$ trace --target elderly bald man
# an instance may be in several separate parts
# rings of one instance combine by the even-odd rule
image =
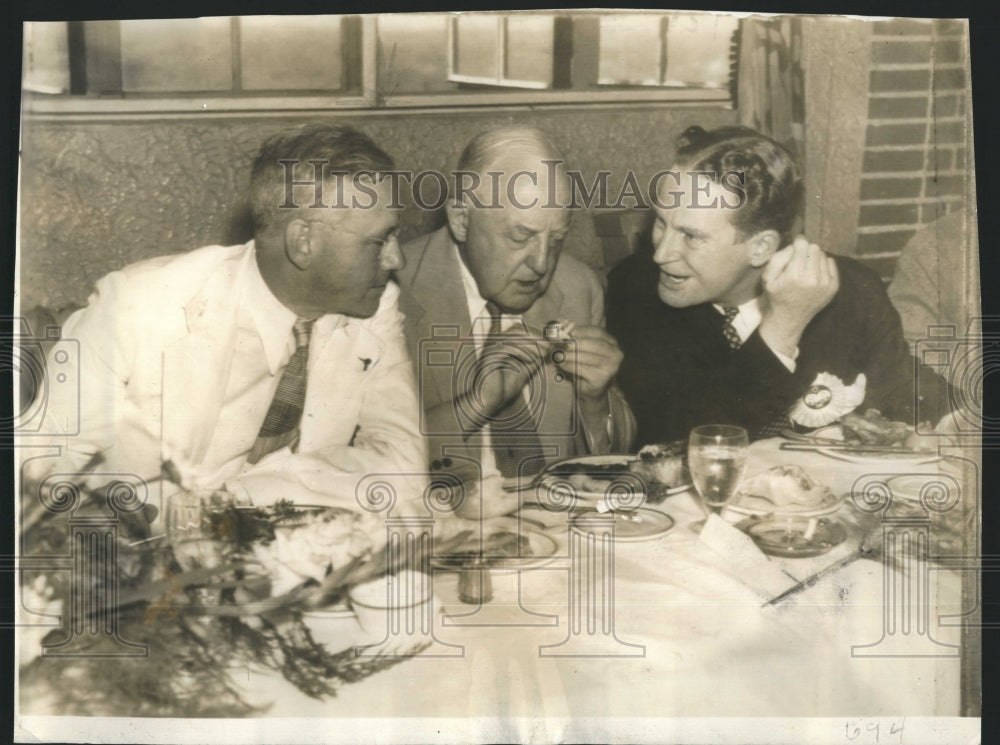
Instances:
[[[570,190],[564,156],[541,130],[508,128],[482,133],[467,144],[452,175],[453,193],[446,206],[447,226],[402,246],[406,266],[397,272],[408,345],[416,365],[423,408],[423,430],[429,441],[432,467],[458,460],[455,455],[480,463],[484,473],[523,478],[539,471],[548,462],[576,455],[627,451],[635,435],[634,418],[613,380],[623,357],[616,341],[604,328],[604,292],[596,274],[562,250],[570,223]]]

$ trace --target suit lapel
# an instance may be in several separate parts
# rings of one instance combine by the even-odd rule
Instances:
[[[196,465],[203,459],[214,432],[228,383],[233,350],[233,340],[247,262],[252,260],[253,253],[248,251],[233,274],[222,273],[210,279],[188,302],[182,310],[187,331],[175,341],[165,346],[163,354],[163,391],[162,438],[165,457],[183,457],[188,464]]]
[[[413,300],[421,312],[412,322],[419,336],[412,350],[424,395],[424,405],[428,408],[442,401],[452,399],[456,379],[455,370],[464,370],[474,349],[474,344],[456,345],[457,340],[470,340],[471,323],[460,270],[454,259],[456,253],[446,226],[433,234],[419,257],[411,285]],[[429,355],[439,355],[438,362],[451,353],[452,364],[426,364]],[[426,399],[428,381],[436,396],[435,400]]]

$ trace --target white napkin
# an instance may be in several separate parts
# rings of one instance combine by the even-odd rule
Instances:
[[[743,583],[766,599],[773,597],[795,584],[796,580],[784,572],[761,551],[750,537],[715,514],[710,514],[699,537],[700,541],[725,559],[730,572],[736,574]]]

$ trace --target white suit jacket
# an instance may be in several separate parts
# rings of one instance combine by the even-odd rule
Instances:
[[[24,466],[33,477],[55,470],[72,473],[98,451],[105,455],[97,474],[131,473],[146,481],[159,477],[163,461],[172,461],[194,488],[228,488],[261,504],[283,499],[358,509],[355,492],[367,474],[406,474],[400,483],[419,491],[419,475],[427,462],[419,427],[415,382],[403,335],[403,318],[397,307],[398,288],[390,283],[374,316],[367,319],[350,318],[326,338],[314,338],[311,346],[307,392],[297,453],[279,450],[252,467],[244,465],[230,473],[218,472],[220,464],[205,462],[229,378],[240,300],[254,257],[253,241],[243,246],[210,246],[185,254],[142,261],[100,279],[87,307],[74,314],[64,326],[61,349],[79,349],[79,387],[50,382],[43,429],[55,437],[23,437],[19,443],[26,456],[35,444],[60,445],[59,457],[38,457]],[[397,494],[404,500],[419,498],[419,493]]]

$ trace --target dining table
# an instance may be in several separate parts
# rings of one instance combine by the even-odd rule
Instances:
[[[491,594],[483,603],[467,602],[469,576],[444,563],[433,562],[427,576],[429,594],[419,611],[387,616],[382,629],[362,628],[360,615],[338,614],[314,619],[317,633],[345,644],[378,642],[377,649],[413,656],[322,699],[307,697],[276,672],[251,665],[234,672],[249,699],[261,707],[252,728],[282,721],[315,720],[328,741],[343,741],[373,725],[380,741],[436,741],[459,726],[462,741],[529,742],[699,741],[689,722],[815,722],[799,741],[869,742],[849,737],[852,725],[870,739],[860,722],[881,722],[883,742],[913,742],[887,736],[906,721],[950,721],[963,714],[963,666],[979,662],[963,652],[963,622],[971,612],[968,587],[976,578],[965,556],[970,546],[937,542],[944,509],[978,509],[976,463],[958,450],[939,459],[853,458],[838,451],[787,450],[782,437],[750,444],[746,474],[793,464],[843,498],[832,518],[845,527],[846,539],[819,555],[795,558],[766,555],[740,529],[747,517],[729,510],[708,517],[694,489],[674,490],[664,500],[642,506],[668,518],[653,535],[634,538],[622,531],[616,511],[580,513],[536,501],[531,490],[522,491],[517,523],[555,548],[487,571]],[[942,545],[955,556],[941,556]]]

